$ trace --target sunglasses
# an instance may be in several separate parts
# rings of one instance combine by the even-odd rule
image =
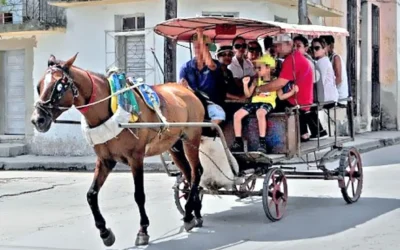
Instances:
[[[245,44],[235,44],[234,46],[235,50],[236,48],[237,50],[242,48],[245,49],[247,48],[247,44],[243,43]]]
[[[321,46],[314,46],[313,45],[312,50],[317,51],[319,51],[321,48]]]
[[[251,52],[257,52],[258,50],[258,48],[256,47],[248,47],[248,51]]]
[[[218,57],[233,57],[233,53],[220,53],[219,55],[218,53]]]

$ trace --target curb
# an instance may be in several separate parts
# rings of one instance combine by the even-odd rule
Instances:
[[[0,159],[0,170],[7,171],[47,171],[70,172],[93,172],[95,167],[95,158],[76,160],[68,162],[64,162],[60,161],[56,162],[45,161],[38,159],[15,161],[10,158],[11,160],[2,158],[4,159]],[[377,149],[400,144],[400,136],[396,137],[383,139],[373,138],[364,138],[367,140],[372,140],[358,144],[353,142],[346,143],[342,146],[347,147],[353,146],[361,153],[369,152]],[[144,171],[151,173],[166,173],[163,163],[161,162],[144,162]],[[130,168],[123,164],[118,163],[112,172],[131,172]],[[298,158],[294,158],[290,160],[282,162],[281,165],[304,164],[302,160]],[[337,151],[329,157],[328,156],[327,161],[333,161],[341,157],[341,151]],[[323,150],[316,153],[317,160],[320,160],[328,150]],[[310,154],[308,158],[310,163],[315,162],[314,154]],[[175,165],[170,165],[168,169],[174,171],[178,170]]]

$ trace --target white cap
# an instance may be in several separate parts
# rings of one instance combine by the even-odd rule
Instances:
[[[274,39],[274,43],[277,43],[288,42],[292,41],[292,39],[290,35],[288,34],[281,34],[277,35]]]

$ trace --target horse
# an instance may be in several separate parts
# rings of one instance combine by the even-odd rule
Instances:
[[[199,158],[199,149],[202,131],[202,127],[171,127],[164,131],[149,129],[136,129],[134,134],[133,129],[124,129],[116,136],[103,143],[92,145],[97,156],[93,181],[87,193],[87,200],[94,218],[95,225],[99,232],[104,244],[108,247],[113,245],[115,241],[115,236],[110,228],[106,228],[106,222],[99,209],[98,194],[109,174],[118,162],[130,166],[134,181],[135,189],[134,197],[138,207],[140,216],[140,228],[134,245],[148,245],[150,237],[148,233],[149,221],[145,208],[144,176],[143,163],[144,157],[159,155],[168,150],[174,162],[191,184],[191,190],[185,207],[184,224],[185,231],[189,231],[195,227],[201,227],[203,223],[201,212],[202,205],[199,196],[199,184],[202,172],[202,168]],[[37,84],[39,98],[34,105],[31,121],[38,132],[45,133],[50,129],[53,122],[64,112],[73,106],[81,112],[85,121],[90,128],[97,128],[109,121],[113,114],[110,104],[111,89],[108,80],[104,75],[85,70],[73,65],[77,57],[78,53],[66,61],[57,60],[54,54],[50,56],[47,63],[47,69]],[[159,96],[160,104],[160,110],[168,122],[203,122],[205,115],[205,109],[201,102],[192,91],[178,83],[171,82],[150,87]],[[159,122],[158,117],[154,111],[148,107],[135,87],[133,91],[136,98],[140,111],[137,122]],[[181,150],[174,150],[177,144],[181,145]]]

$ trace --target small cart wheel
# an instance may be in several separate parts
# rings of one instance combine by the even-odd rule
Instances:
[[[184,216],[185,214],[185,210],[184,208],[190,192],[190,185],[183,174],[181,172],[176,178],[176,182],[173,188],[174,190],[174,196],[175,204],[179,212]],[[204,195],[202,191],[200,189],[199,192],[200,199],[201,203]]]
[[[341,190],[342,195],[345,201],[349,204],[356,202],[361,196],[363,184],[363,171],[361,157],[359,153],[356,148],[352,147],[350,148],[344,149],[342,153],[340,158],[339,169],[339,186]]]
[[[281,169],[277,168],[270,168],[265,176],[263,185],[262,198],[264,211],[269,220],[273,222],[280,220],[283,216],[285,212],[288,198],[288,191],[287,180],[284,173]]]

